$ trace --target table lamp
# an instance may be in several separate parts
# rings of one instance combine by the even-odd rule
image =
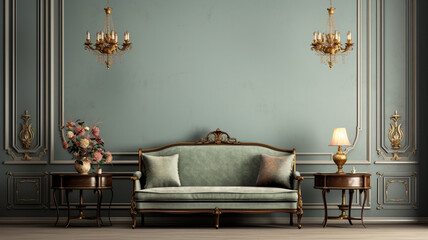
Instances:
[[[344,128],[334,128],[333,136],[331,142],[328,146],[338,146],[338,152],[333,156],[333,160],[337,166],[339,170],[335,173],[343,174],[344,173],[342,169],[347,160],[347,158],[346,154],[342,152],[342,146],[350,145],[350,143],[348,139],[346,129]]]

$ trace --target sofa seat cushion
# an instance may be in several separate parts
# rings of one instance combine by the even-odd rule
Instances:
[[[160,201],[174,202],[181,201],[196,201],[200,202],[207,201],[217,201],[221,202],[230,201],[237,201],[248,202],[252,201],[263,202],[276,202],[280,201],[285,202],[295,202],[298,198],[297,191],[289,189],[272,187],[247,187],[217,186],[213,187],[201,186],[185,186],[183,187],[165,187],[144,189],[136,191],[135,196],[135,201],[145,201],[149,202]]]

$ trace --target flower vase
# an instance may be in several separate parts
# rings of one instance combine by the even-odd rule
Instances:
[[[76,170],[79,174],[88,174],[91,168],[91,163],[85,158],[87,157],[79,157],[75,160],[74,165],[74,166]]]
[[[98,167],[100,168],[97,168],[96,173],[98,174],[102,174],[102,168]]]

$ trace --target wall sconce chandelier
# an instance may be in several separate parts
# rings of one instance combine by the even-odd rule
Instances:
[[[121,49],[118,45],[118,36],[114,29],[113,22],[111,14],[112,8],[109,7],[109,1],[107,0],[107,6],[108,7],[104,8],[105,12],[104,28],[96,34],[96,42],[93,44],[90,39],[90,33],[88,30],[86,34],[85,50],[91,51],[97,58],[97,62],[102,64],[106,63],[107,69],[110,69],[111,64],[117,62],[117,57],[121,63],[121,56],[126,54],[131,48],[131,43],[129,37],[129,32],[124,32],[124,40]]]
[[[332,70],[333,65],[338,62],[338,56],[342,56],[343,63],[345,63],[345,58],[353,49],[352,47],[354,44],[351,37],[351,33],[352,32],[348,31],[346,44],[344,49],[342,46],[340,39],[340,34],[336,28],[336,23],[334,14],[335,8],[332,7],[332,0],[330,0],[330,8],[327,9],[329,15],[327,20],[326,33],[320,33],[320,31],[314,32],[313,36],[314,36],[311,49],[315,51],[316,55],[320,56],[321,62],[323,64],[327,63]]]

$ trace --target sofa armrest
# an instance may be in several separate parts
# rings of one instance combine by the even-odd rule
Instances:
[[[133,182],[133,189],[131,199],[131,206],[130,213],[133,218],[133,223],[132,227],[135,228],[136,224],[136,214],[137,216],[135,197],[135,192],[139,190],[141,190],[141,186],[140,179],[142,177],[142,173],[140,171],[136,171],[130,178]]]
[[[298,182],[304,179],[303,176],[302,178],[300,172],[296,171],[294,171],[293,173],[292,171],[291,181],[291,185],[293,190],[298,190]]]
[[[305,179],[300,175],[300,173],[296,171],[292,173],[292,185],[294,190],[297,190],[298,195],[297,210],[296,215],[297,213],[298,219],[298,228],[300,229],[302,225],[301,224],[301,220],[303,213],[303,203],[301,191],[301,181]]]
[[[142,173],[140,171],[136,171],[131,178],[132,181],[133,179],[133,191],[141,190],[141,186],[140,179],[142,177]]]

